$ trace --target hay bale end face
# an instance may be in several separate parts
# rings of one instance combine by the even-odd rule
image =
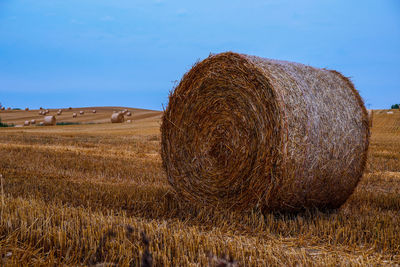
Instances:
[[[161,129],[162,139],[162,159],[169,183],[183,198],[200,203],[235,209],[248,209],[259,207],[266,211],[295,211],[307,208],[336,208],[342,205],[352,193],[363,173],[366,162],[369,139],[368,115],[362,100],[349,79],[335,71],[314,68],[306,65],[228,52],[211,56],[194,66],[182,79],[169,98],[169,104],[163,116]]]
[[[30,121],[25,121],[24,124],[24,126],[30,126]]]
[[[131,116],[132,115],[131,112],[127,112],[126,114],[127,116]]]
[[[124,115],[121,113],[113,113],[111,117],[111,122],[114,123],[120,123],[124,122]]]
[[[72,117],[75,118],[77,117],[77,113],[73,113]]]
[[[33,119],[29,122],[32,124],[36,124],[36,120],[34,119]]]
[[[94,113],[96,113],[96,110],[91,111]]]
[[[48,126],[55,125],[56,125],[56,120],[55,116],[48,116],[44,117],[44,123],[43,121],[44,125]]]
[[[80,113],[79,111],[80,115],[84,115],[84,111],[80,111]]]

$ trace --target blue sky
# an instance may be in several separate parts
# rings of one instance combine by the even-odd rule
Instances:
[[[162,109],[162,104],[167,104],[168,92],[173,88],[173,81],[180,79],[196,60],[205,58],[211,53],[231,51],[298,62],[324,68],[335,69],[352,78],[369,108],[387,108],[394,103],[400,103],[400,0],[350,1],[341,0],[311,1],[252,1],[222,0],[218,1],[126,0],[0,0],[0,102],[7,106],[36,108],[40,106],[51,107],[116,105],[155,109]]]

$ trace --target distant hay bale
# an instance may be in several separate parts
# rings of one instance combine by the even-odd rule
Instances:
[[[111,118],[111,122],[114,123],[120,123],[124,122],[124,115],[121,113],[115,113],[113,114],[112,114]]]
[[[62,110],[58,110],[57,115],[62,115]]]
[[[77,117],[77,113],[73,113],[72,117],[75,118]]]
[[[80,111],[80,113],[79,111],[80,115],[84,115],[84,111]]]
[[[56,125],[56,120],[55,116],[48,116],[44,117],[44,125],[48,126],[52,125]]]
[[[44,122],[40,122],[39,124],[40,126],[44,126]]]
[[[96,110],[91,111],[94,113],[96,113]]]
[[[29,111],[29,110],[28,106],[26,109],[25,107],[25,111]]]
[[[4,111],[5,109],[5,107],[1,107],[1,110]]]
[[[11,107],[8,107],[7,110],[11,110]]]
[[[41,111],[38,112],[39,115],[43,115],[43,112]]]
[[[30,121],[25,121],[24,124],[24,126],[30,126]]]
[[[128,123],[129,123],[133,122],[130,120],[125,121]]]
[[[33,119],[29,122],[32,124],[36,124],[36,120],[34,119]]]
[[[127,112],[126,114],[127,116],[131,116],[132,115],[131,112]]]
[[[393,114],[393,111],[388,111],[387,114]]]
[[[41,107],[38,109],[42,110],[44,108]]]
[[[70,110],[72,110],[72,107],[67,108]]]
[[[182,79],[169,98],[168,106],[164,113],[161,126],[162,146],[161,150],[163,165],[169,182],[179,195],[187,200],[203,204],[235,209],[248,209],[259,207],[266,211],[295,211],[307,208],[336,208],[341,206],[353,192],[363,173],[366,164],[369,136],[368,115],[361,98],[350,80],[336,71],[315,68],[297,63],[267,59],[229,52],[211,56],[194,66]]]

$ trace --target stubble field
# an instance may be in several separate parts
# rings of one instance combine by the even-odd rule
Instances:
[[[0,256],[0,265],[124,265],[138,266],[150,261],[156,266],[199,266],[216,265],[225,257],[235,262],[238,266],[327,265],[400,265],[400,112],[396,111],[392,115],[382,111],[375,112],[367,168],[363,178],[350,198],[340,209],[326,213],[315,211],[296,214],[261,214],[257,211],[238,213],[213,207],[205,207],[184,202],[174,192],[168,183],[161,165],[160,148],[160,112],[135,110],[132,123],[115,124],[107,123],[112,111],[104,109],[104,113],[87,115],[81,122],[86,124],[43,127],[35,126],[19,128],[0,128],[0,173],[3,177],[1,185]],[[21,122],[30,117],[22,111],[2,111],[0,116],[4,122]],[[98,121],[88,116],[99,116]],[[38,111],[30,111],[35,117]],[[65,120],[72,121],[66,114]]]

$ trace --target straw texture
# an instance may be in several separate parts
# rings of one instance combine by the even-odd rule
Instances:
[[[170,96],[169,103],[162,120],[162,158],[169,182],[178,193],[187,200],[234,209],[246,209],[258,207],[266,211],[294,211],[306,208],[336,208],[343,204],[353,191],[362,176],[366,161],[369,139],[368,115],[362,100],[349,79],[335,71],[314,68],[306,65],[228,52],[209,57],[196,65],[186,74]]]

